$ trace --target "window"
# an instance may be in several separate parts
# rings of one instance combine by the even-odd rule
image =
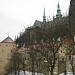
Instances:
[[[1,51],[4,52],[4,50]]]
[[[7,43],[6,46],[8,46]]]
[[[12,50],[11,51],[12,53]]]
[[[57,58],[54,59],[57,60]]]
[[[45,60],[45,58],[42,59]]]
[[[0,57],[0,62],[2,62],[2,57]]]
[[[26,53],[29,54],[29,52]]]
[[[71,60],[71,56],[69,56],[69,60]]]
[[[25,59],[26,61],[26,58]]]
[[[2,62],[2,58],[0,61],[1,62]]]
[[[62,61],[64,61],[64,58],[62,58]]]
[[[62,54],[62,49],[61,52]]]
[[[29,58],[28,59],[29,61]]]

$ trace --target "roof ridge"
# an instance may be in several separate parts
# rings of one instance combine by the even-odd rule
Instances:
[[[13,43],[14,42],[9,36],[5,38],[1,43]]]

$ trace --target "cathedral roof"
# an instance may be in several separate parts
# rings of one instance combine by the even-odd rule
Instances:
[[[14,43],[14,42],[8,35],[8,37],[4,39],[1,43]]]
[[[38,26],[38,27],[42,28],[40,27],[43,26],[43,22],[36,20],[33,26],[34,27]]]

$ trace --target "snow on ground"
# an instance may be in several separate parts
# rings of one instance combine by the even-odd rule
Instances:
[[[20,73],[19,73],[20,75],[25,75],[26,74],[26,75],[32,75],[32,72],[29,72],[29,71],[25,71],[25,74],[24,73],[23,71],[20,71]],[[43,73],[37,73],[35,72],[35,75],[45,75]],[[14,74],[9,74],[9,75],[14,75]],[[17,75],[19,75],[17,74]]]
[[[20,71],[20,74],[19,75],[28,75],[32,75],[32,72],[26,71],[25,70],[25,74],[24,73],[24,71]],[[71,72],[67,72],[66,75],[73,75],[73,73]],[[45,75],[42,73],[36,73],[35,71],[35,75]],[[62,74],[58,74],[60,75],[64,75],[64,73],[60,73]],[[14,75],[15,74],[8,74],[10,75]],[[17,74],[16,75],[18,75],[18,72]]]
[[[71,72],[67,72],[66,75],[73,75],[73,73]],[[62,75],[64,75],[64,73],[59,74]]]

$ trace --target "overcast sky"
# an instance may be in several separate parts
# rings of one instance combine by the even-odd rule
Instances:
[[[51,19],[53,15],[56,15],[57,6],[58,2],[58,0],[0,0],[0,41],[1,41],[7,37],[9,32],[9,35],[13,40],[17,34],[19,34],[23,29],[24,31],[24,27],[29,27],[27,26],[34,25],[32,24],[36,21],[34,20],[40,20],[41,22],[43,18],[43,14],[44,8],[45,6],[46,16],[49,17],[50,15]],[[61,11],[62,14],[66,14],[67,13],[69,8],[70,0],[59,0],[60,7]]]

